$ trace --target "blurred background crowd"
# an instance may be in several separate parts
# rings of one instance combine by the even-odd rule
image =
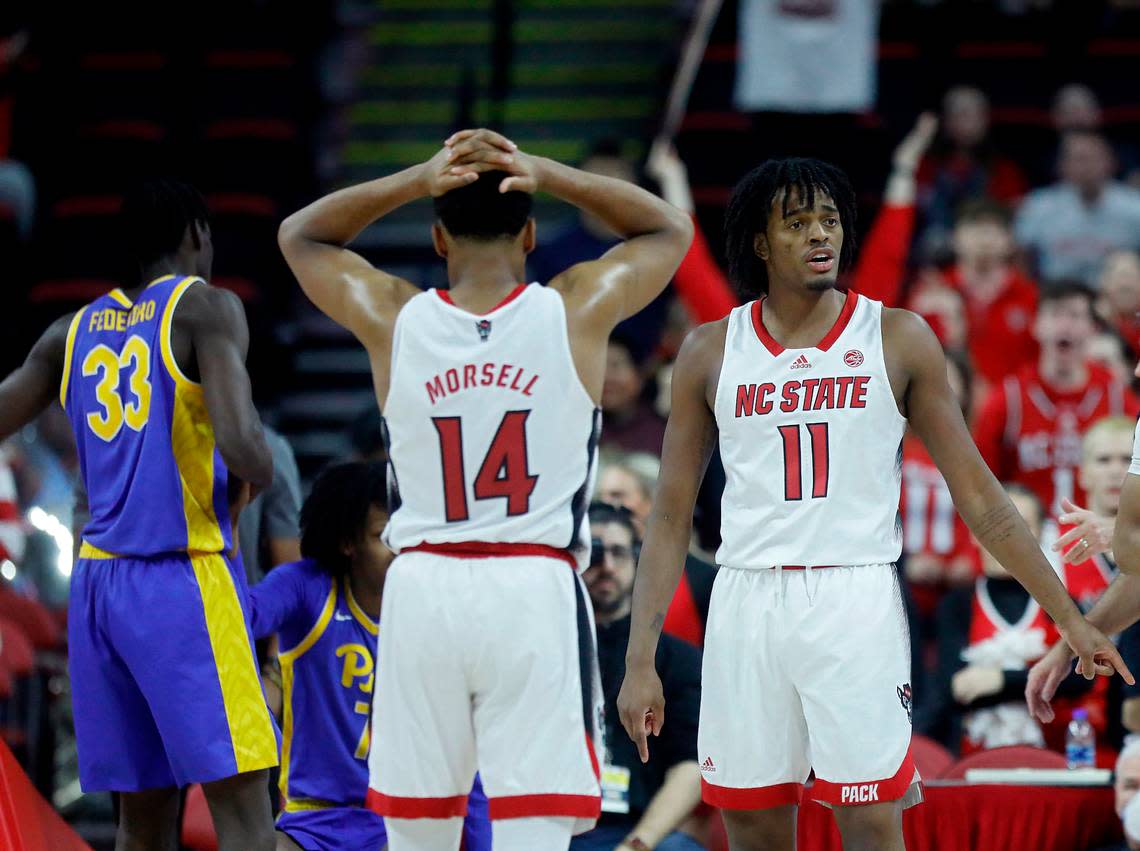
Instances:
[[[817,155],[845,168],[859,193],[858,255],[845,285],[926,317],[950,355],[950,377],[983,456],[1011,493],[1081,607],[1090,607],[1115,573],[1109,542],[1140,404],[1133,372],[1140,354],[1140,106],[1134,80],[1140,54],[1140,4],[1132,0],[726,0],[717,12],[674,136],[661,136],[662,118],[691,25],[709,6],[692,0],[353,0],[321,3],[204,2],[172,18],[168,7],[111,12],[100,6],[0,10],[0,256],[3,260],[1,367],[9,372],[49,320],[128,280],[115,213],[125,186],[142,176],[172,172],[204,191],[213,217],[216,283],[242,296],[253,332],[249,363],[256,400],[273,433],[278,482],[247,513],[241,539],[251,583],[298,554],[298,512],[308,481],[332,459],[382,459],[381,427],[363,350],[304,301],[278,253],[274,234],[281,218],[320,192],[422,162],[453,129],[479,124],[501,129],[524,149],[645,185],[695,216],[698,235],[670,290],[612,337],[607,362],[599,501],[625,507],[615,539],[599,547],[593,573],[624,595],[653,494],[669,402],[670,365],[686,332],[738,304],[723,271],[721,216],[735,180],[768,156]],[[903,449],[903,561],[912,625],[914,727],[950,757],[1011,743],[1059,749],[1073,710],[1089,712],[1103,765],[1111,766],[1128,730],[1140,732],[1140,693],[1073,677],[1062,686],[1057,722],[1044,728],[1028,716],[1022,696],[1027,667],[1057,636],[1026,594],[972,541],[925,447],[908,437]],[[0,731],[41,792],[96,846],[110,835],[110,802],[79,793],[68,719],[65,633],[67,589],[77,529],[77,460],[66,418],[55,409],[0,448]],[[699,652],[715,567],[723,473],[714,458],[698,503],[692,552],[665,630]],[[430,204],[404,207],[365,232],[357,246],[374,263],[430,287],[446,283],[429,241]],[[602,224],[542,197],[535,206],[540,245],[530,258],[529,277],[540,282],[616,242]],[[645,779],[646,793],[626,819],[636,819],[669,774],[669,764]],[[1121,636],[1133,670],[1140,670],[1140,639]],[[669,751],[677,764],[695,759],[683,741]],[[700,826],[688,827],[695,843],[710,841]],[[600,637],[622,614],[599,620]]]

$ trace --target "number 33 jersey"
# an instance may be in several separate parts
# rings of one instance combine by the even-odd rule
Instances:
[[[391,519],[383,537],[395,552],[424,544],[482,544],[540,545],[571,551],[582,568],[589,558],[587,509],[592,490],[601,415],[581,382],[572,358],[562,295],[538,284],[520,285],[489,313],[477,315],[456,307],[445,290],[430,290],[412,298],[399,313],[394,330],[389,391],[383,406],[390,467]]]
[[[175,360],[171,344],[171,328],[175,310],[184,293],[201,278],[170,276],[157,278],[132,301],[117,288],[78,311],[71,323],[67,338],[60,396],[75,433],[81,470],[87,490],[91,519],[83,531],[85,542],[114,555],[141,557],[173,552],[219,553],[231,548],[227,492],[227,470],[216,448],[213,428],[206,409],[202,386],[184,375]]]
[[[730,314],[714,409],[727,482],[722,501],[722,542],[716,557],[718,564],[741,568],[894,563],[900,555],[902,538],[898,512],[901,476],[901,444],[907,420],[900,414],[888,379],[883,351],[880,303],[848,291],[837,322],[816,347],[786,350],[770,336],[763,323],[763,299],[736,308]]]

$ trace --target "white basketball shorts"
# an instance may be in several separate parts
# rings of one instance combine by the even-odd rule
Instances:
[[[905,807],[922,800],[921,784],[910,755],[911,703],[909,634],[895,566],[882,565],[746,570],[721,567],[715,580],[706,633],[698,743],[704,801],[715,806],[734,809],[761,809],[801,802],[812,769],[816,780],[806,795],[828,806],[866,804],[903,799]]]
[[[466,815],[467,796],[478,767],[493,819],[550,816],[575,817],[577,833],[593,828],[600,811],[599,766],[602,702],[592,614],[581,580],[564,560],[543,556],[458,557],[425,552],[406,552],[396,557],[387,574],[382,604],[373,706],[368,806],[382,816],[398,818],[448,818]]]

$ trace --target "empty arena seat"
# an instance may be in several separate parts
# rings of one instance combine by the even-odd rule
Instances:
[[[193,785],[188,789],[183,809],[183,818],[180,843],[193,851],[217,851],[218,847],[217,837],[204,793],[200,785]]]
[[[945,770],[940,779],[965,779],[967,770],[983,768],[993,769],[1002,768],[1033,768],[1054,769],[1066,767],[1066,758],[1062,754],[1042,748],[1023,745],[1017,745],[978,751],[962,758]]]
[[[920,734],[913,734],[911,742],[911,753],[915,766],[922,778],[929,779],[939,777],[954,764],[955,759],[952,753],[942,745],[930,738]]]

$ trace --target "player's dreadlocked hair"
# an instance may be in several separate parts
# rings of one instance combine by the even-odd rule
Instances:
[[[325,469],[317,478],[302,508],[300,517],[302,556],[315,560],[324,571],[335,577],[346,575],[351,567],[351,560],[343,551],[344,547],[354,543],[366,526],[370,507],[387,509],[385,468],[382,464],[356,462],[336,465]]]
[[[766,230],[772,204],[779,193],[783,192],[783,214],[787,215],[789,198],[793,189],[807,208],[814,205],[816,191],[829,195],[835,203],[845,233],[839,259],[840,271],[848,268],[852,261],[855,247],[854,228],[856,213],[855,193],[846,175],[838,167],[813,158],[788,158],[767,161],[747,174],[734,188],[725,216],[725,234],[729,276],[744,297],[753,298],[768,291],[768,277],[766,263],[756,255],[754,247],[755,235]]]
[[[208,227],[210,220],[207,205],[203,197],[195,188],[184,182],[167,178],[146,181],[135,188],[124,197],[121,213],[126,242],[134,259],[143,267],[177,252],[187,227],[194,222]],[[198,248],[197,231],[191,228],[191,234]]]
[[[433,199],[436,216],[452,236],[484,241],[517,236],[531,215],[533,203],[531,194],[520,191],[499,192],[499,184],[511,175],[503,171],[482,172],[476,181],[447,192]]]

